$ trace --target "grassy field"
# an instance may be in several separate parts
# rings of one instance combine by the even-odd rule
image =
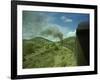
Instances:
[[[72,66],[76,66],[77,64],[76,58],[75,55],[75,37],[72,37],[64,39],[61,43],[60,41],[58,42],[53,42],[48,40],[41,37],[37,37],[29,40],[25,40],[24,38],[23,43],[23,68],[38,68],[53,67],[59,67]]]

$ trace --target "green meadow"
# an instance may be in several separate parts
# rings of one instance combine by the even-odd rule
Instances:
[[[44,38],[40,37],[35,37],[35,38],[27,40],[25,39],[23,39],[23,68],[38,68],[53,67],[65,67],[72,66],[76,66],[77,64],[75,53],[75,37],[70,37],[65,39],[61,41],[54,42]]]

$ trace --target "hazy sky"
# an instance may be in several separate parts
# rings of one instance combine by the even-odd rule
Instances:
[[[79,23],[83,21],[89,21],[89,14],[72,13],[68,13],[54,12],[45,12],[29,11],[23,11],[23,21],[22,19],[23,23],[23,28],[22,26],[23,30],[23,33],[22,31],[23,35],[23,38],[26,39],[35,38],[33,37],[41,36],[53,41],[57,40],[59,39],[51,36],[53,35],[50,35],[46,36],[41,34],[41,32],[45,31],[45,30],[50,28],[52,30],[57,30],[53,32],[56,33],[57,31],[62,33],[64,38],[72,36],[75,36],[76,29]]]

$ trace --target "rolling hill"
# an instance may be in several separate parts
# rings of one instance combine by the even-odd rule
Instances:
[[[62,44],[59,42],[53,42],[49,40],[45,39],[41,37],[37,37],[29,40],[23,40],[23,68],[38,68],[53,67],[59,67],[72,66],[76,66],[77,64],[75,56],[74,52],[75,53],[74,49],[75,41],[75,37],[72,37],[64,39]]]

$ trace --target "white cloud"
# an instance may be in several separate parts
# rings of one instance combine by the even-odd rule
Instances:
[[[67,33],[67,37],[71,37],[76,35],[76,31],[71,31]]]
[[[64,20],[66,19],[66,16],[61,16],[61,19]]]
[[[72,22],[73,20],[72,19],[65,16],[61,16],[61,19],[65,21],[63,22]]]
[[[72,19],[68,18],[67,19],[66,17],[65,22],[72,22]]]

